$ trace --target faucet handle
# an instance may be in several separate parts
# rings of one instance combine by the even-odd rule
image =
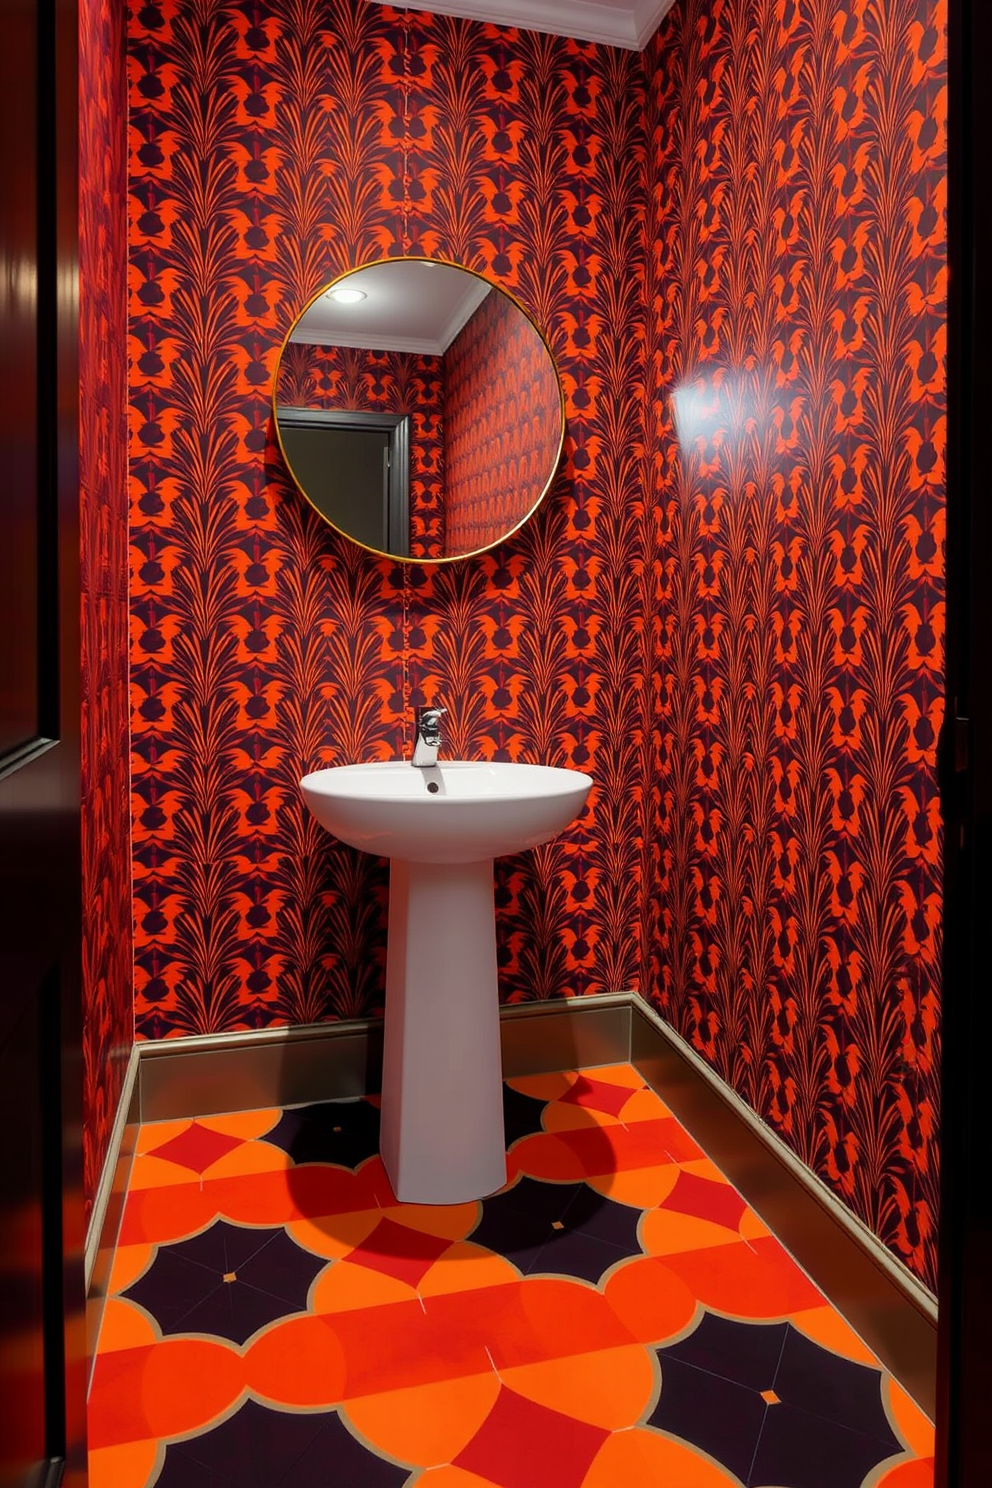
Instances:
[[[424,738],[425,742],[440,742],[440,718],[448,711],[444,707],[432,705],[415,707],[415,723],[417,735]],[[429,736],[436,735],[436,740]]]

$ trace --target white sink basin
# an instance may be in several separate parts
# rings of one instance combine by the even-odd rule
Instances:
[[[405,762],[383,762],[335,767],[314,772],[300,781],[304,797],[315,818],[339,839],[370,854],[425,863],[475,862],[532,848],[550,839],[572,821],[582,808],[593,780],[586,774],[570,769],[504,762],[443,761],[424,770]]]
[[[319,823],[353,847],[391,858],[382,1096],[381,1155],[396,1196],[402,1202],[452,1204],[478,1199],[501,1188],[506,1180],[492,858],[542,844],[569,824],[582,809],[593,779],[579,771],[526,764],[446,761],[425,770],[402,761],[345,766],[316,771],[300,781],[304,798]]]

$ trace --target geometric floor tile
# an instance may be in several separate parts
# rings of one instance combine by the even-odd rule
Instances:
[[[349,1264],[358,1264],[400,1280],[415,1289],[434,1263],[450,1248],[451,1241],[399,1223],[384,1216],[364,1241],[346,1255]]]
[[[454,1460],[454,1465],[503,1488],[580,1488],[590,1465],[610,1433],[532,1401],[504,1386],[483,1426]]]
[[[662,1377],[660,1398],[647,1423],[690,1443],[714,1458],[750,1488],[750,1472],[767,1412],[771,1409],[757,1391],[715,1375],[710,1375],[681,1362],[667,1359],[663,1350],[659,1350]]]
[[[156,1320],[163,1335],[206,1333],[242,1344],[258,1329],[282,1317],[305,1310],[310,1285],[328,1261],[300,1248],[281,1228],[266,1230],[236,1226],[218,1219],[207,1230],[189,1239],[159,1247],[149,1268],[121,1295],[143,1307]]]
[[[660,1207],[666,1210],[710,1221],[736,1231],[747,1207],[742,1199],[730,1185],[682,1172]]]
[[[693,1444],[723,1464],[749,1488],[859,1488],[869,1471],[904,1450],[890,1427],[882,1402],[882,1372],[842,1357],[808,1339],[788,1323],[765,1324],[732,1320],[705,1311],[691,1335],[657,1351],[661,1369],[661,1392],[649,1423]]]
[[[481,1202],[482,1217],[468,1238],[508,1258],[524,1274],[552,1272],[597,1283],[605,1271],[627,1257],[642,1254],[636,1233],[641,1212],[609,1200],[583,1184],[554,1184],[523,1177],[512,1187]]]
[[[187,1168],[194,1173],[202,1174],[214,1163],[242,1144],[242,1139],[225,1134],[204,1126],[194,1120],[183,1132],[157,1147],[151,1149],[149,1154]]]
[[[795,1410],[784,1404],[769,1407],[750,1474],[745,1480],[749,1488],[859,1488],[876,1467],[890,1457],[897,1458],[902,1449],[895,1440],[886,1444],[834,1425],[819,1417]]]
[[[170,1125],[171,1136],[144,1128],[121,1228],[127,1238],[92,1378],[91,1488],[694,1488],[932,1488],[932,1428],[888,1376],[860,1353],[821,1295],[631,1067],[521,1077],[503,1090],[510,1185],[477,1203],[432,1206],[396,1203],[377,1162],[380,1108],[373,1100],[340,1101]]]
[[[305,1163],[331,1163],[353,1169],[379,1151],[380,1111],[365,1099],[319,1103],[286,1109],[275,1127],[265,1135],[265,1141],[282,1149],[297,1165]]]
[[[629,1088],[618,1086],[581,1073],[565,1094],[558,1098],[562,1105],[575,1105],[594,1110],[618,1117],[633,1093]]]
[[[525,1136],[532,1135],[542,1130],[541,1116],[545,1108],[546,1102],[518,1091],[508,1084],[503,1085],[503,1107],[505,1142],[508,1149],[518,1140]]]
[[[388,1488],[399,1488],[409,1478],[409,1469],[387,1462],[356,1440],[335,1412],[315,1413],[281,1412],[247,1399],[227,1420],[191,1440],[169,1444],[156,1488]]]

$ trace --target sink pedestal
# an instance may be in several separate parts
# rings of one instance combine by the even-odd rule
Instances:
[[[594,781],[580,771],[517,762],[456,760],[422,768],[403,761],[382,761],[317,770],[300,781],[304,798],[316,819],[344,843],[391,860],[381,1144],[382,1158],[398,1199],[409,1202],[447,1204],[473,1201],[504,1186],[506,1171],[503,1130],[499,1015],[496,970],[493,859],[546,843],[578,816]]]
[[[406,1203],[451,1204],[475,1200],[502,1187],[506,1178],[492,861],[441,863],[391,860],[380,1152],[396,1197]]]

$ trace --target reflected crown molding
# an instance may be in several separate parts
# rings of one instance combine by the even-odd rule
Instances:
[[[428,8],[435,13],[452,15],[502,26],[512,26],[639,51],[646,45],[675,0],[432,0]],[[390,0],[393,8],[424,9],[423,0]]]
[[[339,329],[325,333],[315,329],[293,330],[288,339],[293,343],[395,352],[414,355],[442,356],[485,299],[493,286],[480,278],[470,289],[458,305],[451,319],[436,338],[413,337],[378,331],[372,333],[360,329],[352,333]]]

